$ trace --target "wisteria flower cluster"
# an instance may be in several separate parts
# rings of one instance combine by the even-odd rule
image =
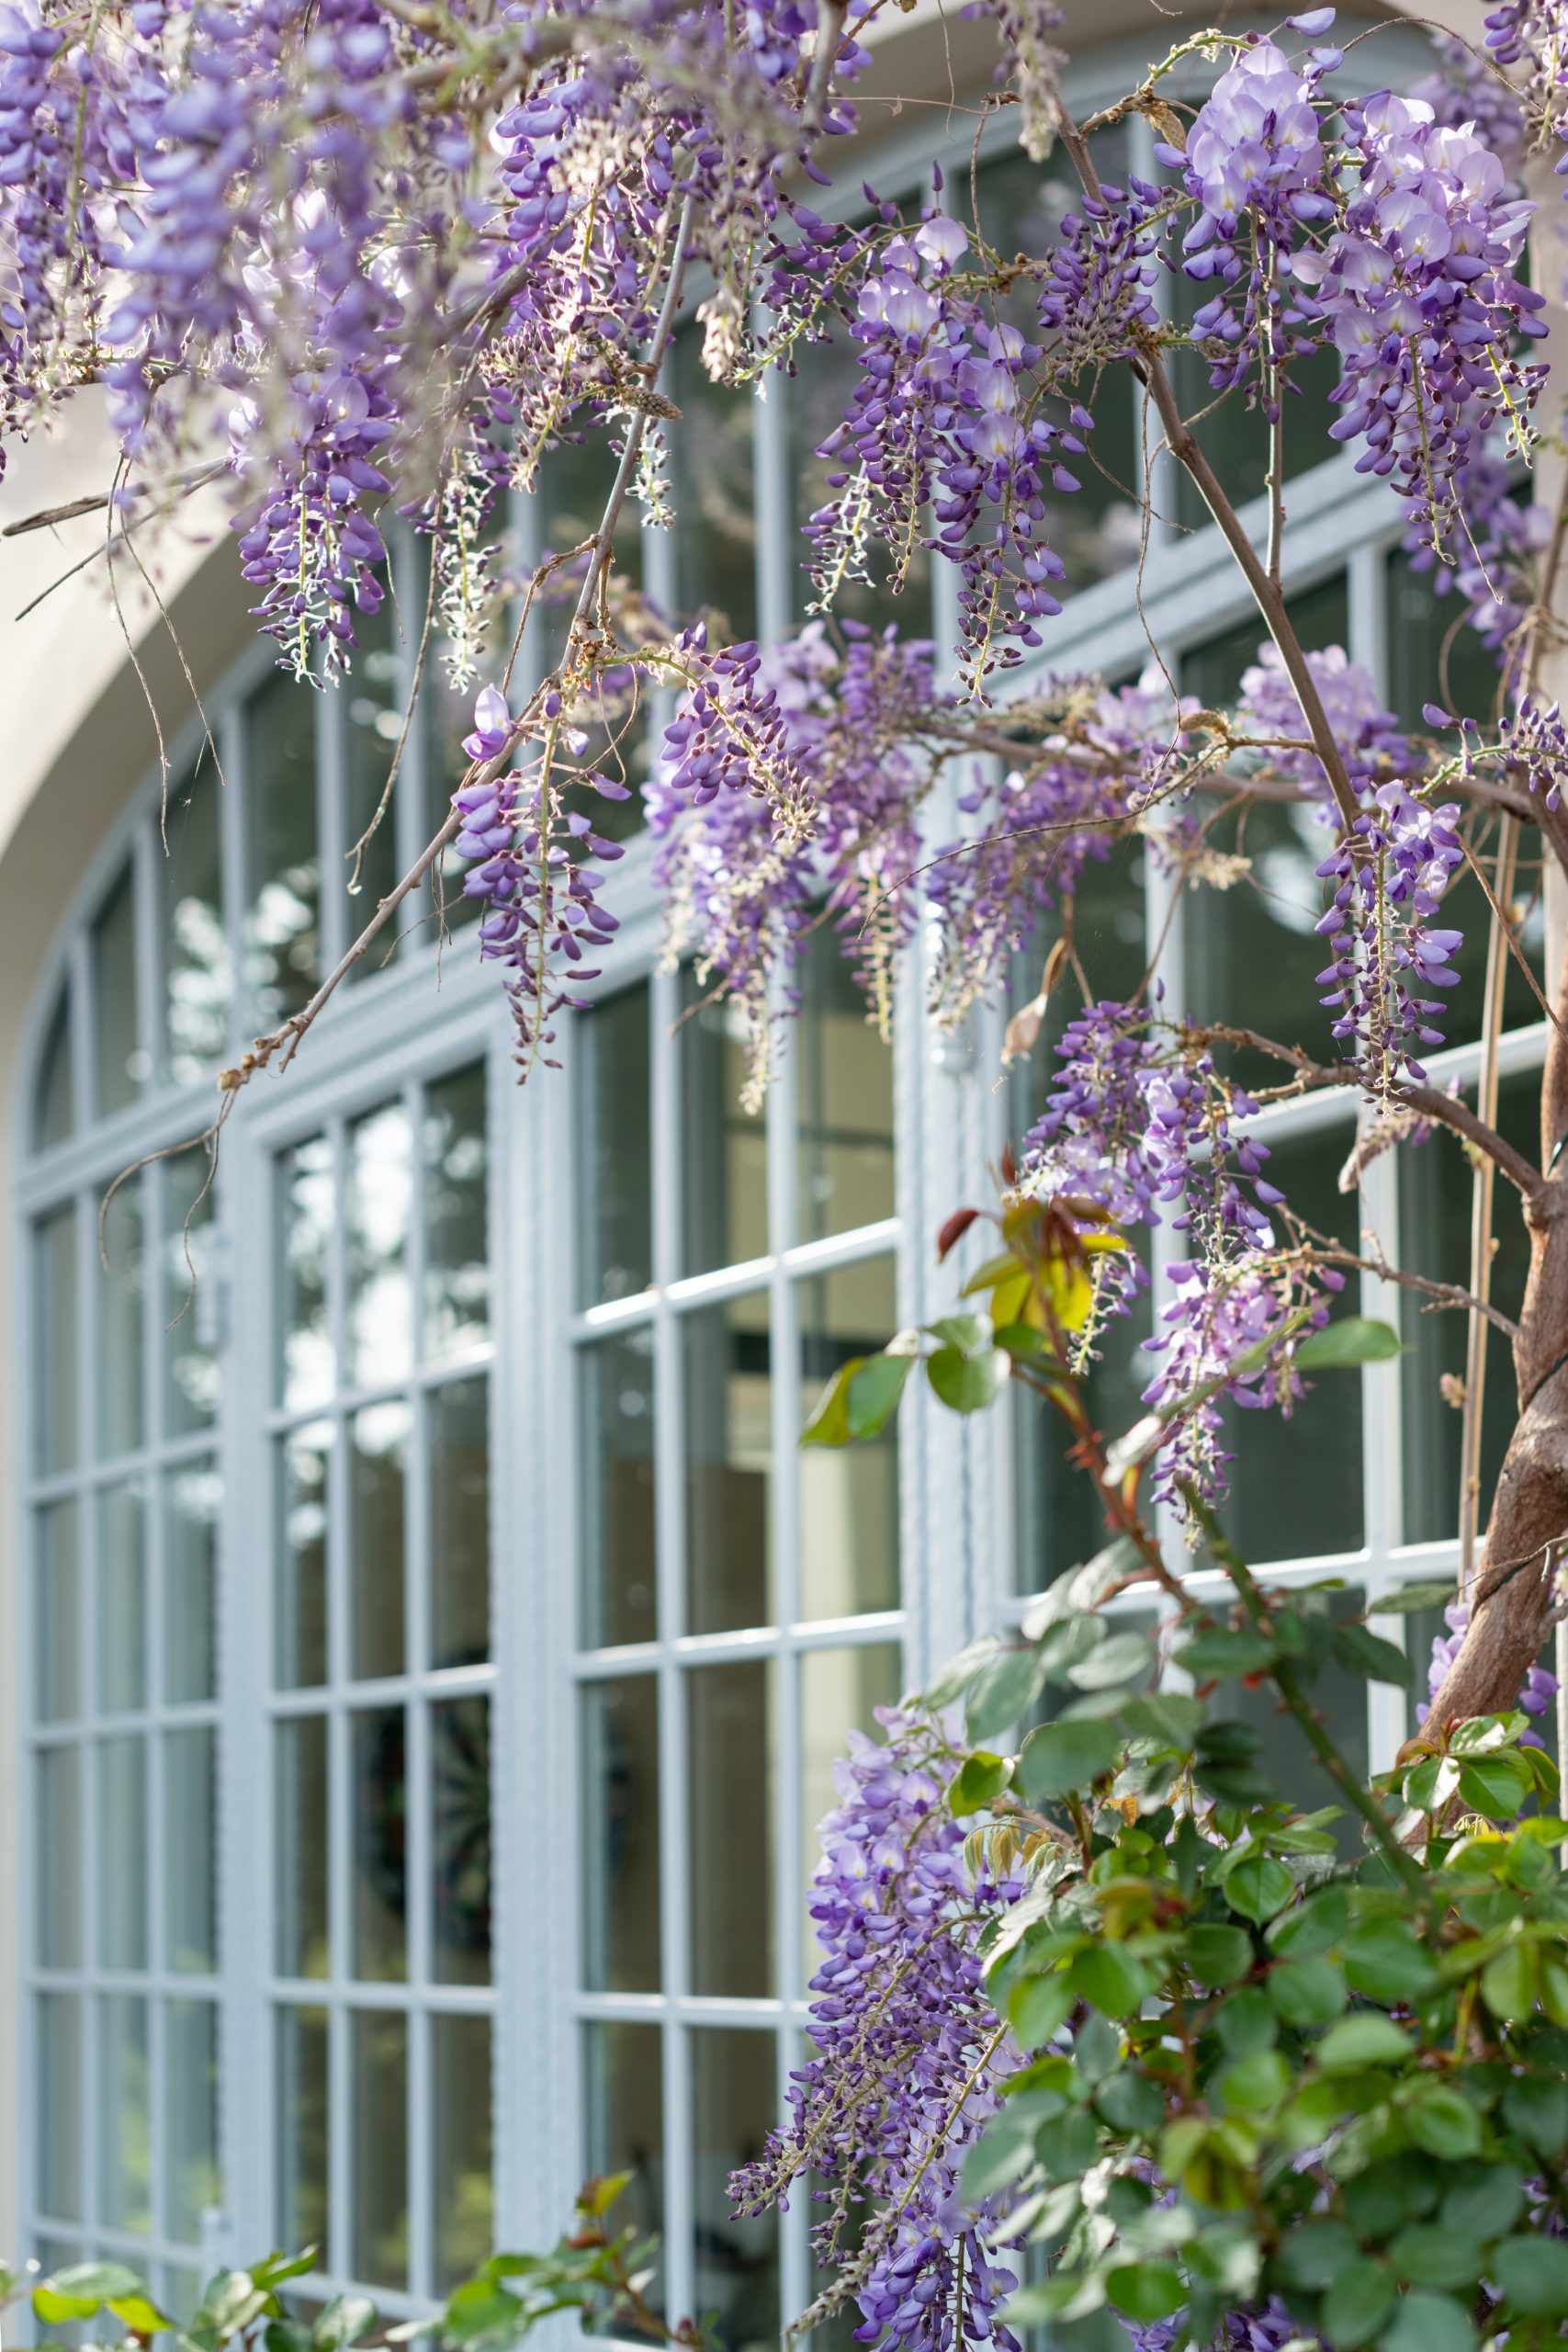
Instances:
[[[1323,1002],[1335,1008],[1334,1035],[1356,1045],[1368,1091],[1385,1093],[1390,1079],[1403,1072],[1422,1080],[1427,1073],[1410,1049],[1441,1045],[1440,1000],[1410,989],[1451,989],[1460,978],[1450,961],[1462,942],[1461,932],[1432,923],[1450,883],[1464,861],[1456,802],[1432,807],[1395,782],[1379,786],[1353,829],[1316,870],[1334,886],[1334,902],[1316,928],[1333,949],[1333,961],[1318,977],[1329,991]]]
[[[989,2249],[995,2203],[964,2204],[957,2190],[964,2154],[997,2110],[1007,2075],[1018,2066],[1018,2049],[987,1997],[978,1944],[985,1923],[1024,1892],[1022,1881],[976,1874],[944,1796],[959,1759],[942,1726],[922,1713],[879,1708],[882,1742],[856,1733],[834,1773],[840,1802],[821,1826],[822,1850],[809,1902],[824,1959],[811,1983],[813,2058],[794,2078],[791,2122],[730,2185],[735,2210],[745,2214],[786,2202],[795,2183],[816,2179],[828,2211],[814,2232],[820,2261],[839,2274],[807,2317],[815,2324],[852,2300],[860,2315],[856,2342],[931,2352],[977,2342],[1020,2352],[998,2309],[1019,2279]]]

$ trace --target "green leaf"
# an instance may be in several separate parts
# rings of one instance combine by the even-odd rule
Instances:
[[[316,2320],[310,2335],[314,2352],[343,2352],[367,2333],[376,2321],[376,2305],[367,2296],[345,2293],[330,2300]],[[621,2176],[620,2185],[624,2187],[626,2176]],[[594,2186],[604,2188],[602,2181]]]
[[[487,2341],[498,2343],[514,2339],[527,2331],[521,2301],[493,2280],[480,2277],[464,2282],[454,2291],[446,2305],[444,2333],[446,2342],[459,2346]]]
[[[1055,1972],[1024,1978],[1013,1987],[1007,1999],[1007,2017],[1021,2048],[1037,2049],[1051,2040],[1075,2007],[1075,1996],[1065,1974]]]
[[[1447,2233],[1475,2245],[1483,2245],[1506,2233],[1513,2226],[1524,2204],[1522,2177],[1509,2165],[1479,2163],[1467,2165],[1444,2193],[1438,2217],[1439,2225]]]
[[[1254,1631],[1206,1625],[1191,1634],[1175,1654],[1175,1662],[1200,1682],[1232,1676],[1245,1676],[1265,1670],[1280,1654],[1276,1643]]]
[[[989,1318],[976,1316],[947,1318],[945,1322],[930,1328],[945,1340],[926,1361],[927,1376],[933,1391],[943,1403],[963,1415],[987,1408],[999,1395],[1010,1375],[1012,1362],[1006,1351],[991,1343]]]
[[[987,1633],[972,1641],[947,1660],[924,1695],[928,1705],[933,1712],[942,1710],[958,1699],[999,1650],[1000,1645],[998,1635]]]
[[[32,2301],[36,2314],[49,2325],[62,2325],[73,2321],[90,2317],[98,2310],[101,2299],[96,2296],[84,2296],[62,2293],[48,2282],[33,2289]]]
[[[1213,1989],[1240,1982],[1250,1973],[1253,1962],[1252,1939],[1245,1929],[1224,1924],[1199,1923],[1188,1930],[1186,1956],[1195,1981]]]
[[[1346,1368],[1398,1357],[1404,1351],[1396,1333],[1388,1324],[1377,1319],[1353,1316],[1341,1317],[1302,1338],[1296,1348],[1296,1363],[1303,1371]]]
[[[1027,2123],[1004,2112],[1002,2118],[992,2123],[964,2155],[960,2178],[961,2196],[968,2202],[980,2203],[1015,2184],[1033,2165],[1034,2154],[1032,2133]]]
[[[1008,2321],[1016,2327],[1027,2327],[1053,2321],[1068,2322],[1088,2316],[1103,2306],[1105,2300],[1104,2278],[1099,2271],[1061,2273],[1025,2287],[1009,2300],[1005,2309]]]
[[[1140,1693],[1129,1701],[1122,1710],[1122,1720],[1131,1736],[1149,1741],[1158,1747],[1189,1752],[1202,1724],[1202,1702],[1183,1693],[1158,1690]]]
[[[1407,1924],[1392,1917],[1363,1921],[1346,1939],[1344,1948],[1346,1973],[1352,1988],[1374,2001],[1388,2004],[1416,2000],[1435,1987],[1438,1981],[1435,1966]]]
[[[849,1435],[856,1441],[871,1440],[881,1433],[897,1409],[907,1381],[917,1359],[914,1353],[904,1349],[897,1352],[885,1351],[865,1360],[854,1372],[846,1391],[846,1417]]]
[[[1109,2301],[1126,2317],[1145,2325],[1169,2317],[1187,2302],[1187,2290],[1179,2272],[1173,2265],[1153,2262],[1118,2265],[1107,2272],[1105,2283]]]
[[[1219,2078],[1219,2090],[1226,2107],[1247,2113],[1267,2111],[1279,2104],[1290,2088],[1292,2077],[1288,2063],[1277,2049],[1258,2049],[1226,2068]]]
[[[1568,2085],[1525,2075],[1511,2083],[1503,2098],[1503,2112],[1509,2128],[1543,2155],[1557,2155],[1568,2140]]]
[[[1535,1947],[1518,1939],[1496,1954],[1481,1972],[1481,1994],[1495,2016],[1509,2021],[1529,2016],[1534,2005],[1537,1973]]]
[[[1323,2072],[1357,2072],[1370,2065],[1403,2063],[1415,2053],[1411,2037],[1391,2018],[1371,2012],[1359,2012],[1333,2025],[1313,2052],[1317,2065]]]
[[[1326,2288],[1322,2307],[1322,2332],[1336,2352],[1352,2352],[1379,2334],[1396,2301],[1393,2276],[1383,2264],[1363,2256],[1347,2264]]]
[[[969,1740],[978,1743],[1019,1721],[1030,1712],[1044,1682],[1044,1666],[1032,1648],[1004,1651],[981,1670],[971,1688],[964,1719]]]
[[[1413,2284],[1441,2289],[1472,2287],[1482,2274],[1483,2260],[1479,2245],[1436,2222],[1412,2224],[1396,2234],[1387,2248],[1388,2256],[1402,2278]]]
[[[195,2325],[223,2342],[250,2324],[266,2305],[270,2290],[258,2284],[250,2272],[235,2270],[219,2274],[208,2284]]]
[[[1094,2101],[1099,2112],[1115,2130],[1152,2139],[1158,2134],[1166,2117],[1166,2100],[1157,2085],[1133,2068],[1124,2068],[1100,2086]]]
[[[1268,1996],[1279,2015],[1288,2024],[1300,2028],[1327,2024],[1342,2014],[1348,2005],[1348,1993],[1342,1970],[1325,1955],[1314,1955],[1291,1961],[1273,1968],[1265,1983]]]
[[[840,1447],[852,1442],[848,1415],[849,1389],[857,1374],[866,1365],[870,1359],[856,1356],[840,1366],[829,1379],[800,1435],[799,1444]]]
[[[82,2263],[63,2267],[40,2283],[42,2288],[60,2297],[76,2301],[87,2299],[91,2309],[118,2296],[145,2296],[149,2291],[144,2278],[122,2262],[106,2261]]]
[[[1346,2225],[1336,2219],[1313,2220],[1297,2226],[1283,2239],[1279,2256],[1279,2267],[1286,2285],[1314,2293],[1327,2288],[1358,2253],[1356,2244]]]
[[[1269,1945],[1280,1955],[1298,1956],[1325,1951],[1340,1942],[1350,1926],[1348,1891],[1341,1884],[1333,1884],[1308,1897],[1303,1904],[1276,1918],[1266,1931]]]
[[[1117,1943],[1100,1942],[1076,1956],[1067,1972],[1068,1982],[1083,1999],[1109,2018],[1119,2018],[1136,2014],[1155,1985],[1149,1970]]]
[[[1468,2312],[1449,2295],[1415,2289],[1403,2298],[1394,2317],[1380,2339],[1380,2352],[1473,2352],[1478,2340],[1477,2329]]]
[[[130,2333],[149,2337],[161,2331],[172,2328],[175,2324],[145,2293],[109,2298],[107,2307]]]
[[[1286,1863],[1255,1848],[1244,1853],[1234,1868],[1226,1872],[1224,1886],[1224,1898],[1232,1909],[1258,1923],[1266,1922],[1280,1911],[1295,1893],[1295,1879]]]
[[[1450,1604],[1457,1599],[1457,1588],[1451,1579],[1414,1582],[1380,1594],[1376,1605],[1376,1612],[1402,1614],[1438,1610]]]
[[[1349,1672],[1363,1679],[1403,1687],[1411,1682],[1412,1662],[1402,1648],[1371,1633],[1365,1625],[1354,1623],[1338,1624],[1332,1630],[1331,1645],[1335,1659]]]
[[[1111,1724],[1100,1721],[1079,1720],[1053,1723],[1035,1729],[1024,1743],[1016,1766],[1015,1783],[1029,1804],[1035,1804],[1084,1788],[1111,1770],[1121,1747],[1118,1734]]]
[[[1056,2182],[1079,2180],[1096,2160],[1098,2134],[1094,2120],[1084,2109],[1077,2109],[1042,2123],[1035,2140],[1036,2155],[1048,2179]]]
[[[1120,1683],[1133,1681],[1146,1675],[1154,1663],[1154,1647],[1142,1634],[1126,1631],[1114,1634],[1099,1645],[1086,1657],[1066,1668],[1069,1680],[1081,1690],[1093,1690],[1107,1689]]]
[[[1011,1762],[1005,1758],[982,1750],[968,1756],[948,1792],[950,1806],[955,1815],[969,1815],[984,1809],[1008,1786],[1012,1775]]]
[[[1411,2099],[1404,2111],[1407,2127],[1416,2144],[1428,2154],[1451,2161],[1476,2155],[1481,2145],[1481,2123],[1476,2109],[1461,2091],[1442,2083],[1425,2084],[1416,2097]]]
[[[1488,2262],[1489,2273],[1514,2312],[1524,2317],[1552,2317],[1568,2314],[1568,2243],[1541,2236],[1517,2236],[1502,2242]]]
[[[1498,1820],[1508,1820],[1517,1815],[1532,1790],[1532,1778],[1529,1769],[1517,1755],[1505,1752],[1467,1760],[1460,1775],[1459,1789],[1461,1802],[1472,1812]]]

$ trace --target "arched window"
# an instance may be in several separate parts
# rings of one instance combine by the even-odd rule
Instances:
[[[799,1454],[799,1429],[838,1364],[953,1304],[931,1237],[1039,1105],[1050,1043],[998,1093],[999,1005],[945,1037],[925,1013],[921,941],[905,957],[890,1049],[867,1027],[829,931],[812,939],[778,1082],[757,1116],[739,1108],[738,1042],[690,971],[666,971],[644,840],[620,867],[623,927],[551,1072],[516,1091],[501,992],[462,934],[463,903],[412,902],[278,1080],[245,1090],[211,1171],[200,1148],[216,1069],[300,1006],[432,831],[457,769],[464,705],[433,683],[386,820],[370,832],[400,728],[423,597],[411,553],[344,687],[313,695],[254,658],[207,705],[93,867],[40,981],[24,1099],[26,1790],[25,2225],[45,2265],[122,2254],[183,2313],[206,2267],[275,2245],[319,2247],[303,2295],[363,2282],[392,2311],[418,2309],[488,2250],[551,2236],[581,2177],[633,2166],[629,2205],[664,2237],[660,2292],[674,2310],[717,2310],[727,2346],[760,2346],[810,2299],[809,2212],[734,2224],[723,2184],[778,2114],[807,2030],[811,1841],[846,1731],[1099,1542],[1043,1421],[998,1415],[964,1428],[912,1396],[896,1433],[856,1454]],[[1289,1429],[1260,1414],[1237,1439],[1233,1526],[1251,1555],[1286,1581],[1336,1576],[1367,1600],[1454,1557],[1458,1419],[1440,1400],[1463,1328],[1411,1313],[1404,1362],[1322,1383]],[[818,446],[842,412],[854,360],[834,345],[759,397],[706,384],[691,325],[676,339],[671,457],[679,526],[631,541],[626,563],[667,611],[709,600],[768,637],[804,616],[796,527],[823,495]],[[1232,695],[1261,634],[1219,535],[1188,506],[1131,396],[1100,417],[1097,467],[1060,516],[1073,593],[1042,657],[1054,672],[1135,675],[1153,636],[1205,701]],[[1108,860],[1079,899],[1077,944],[1102,993],[1133,987],[1155,959],[1172,1007],[1295,1025],[1316,949],[1313,830],[1290,808],[1214,830],[1228,889],[1176,893],[1134,841]],[[1339,453],[1291,474],[1281,557],[1304,641],[1347,643],[1406,718],[1436,695],[1449,613],[1403,556],[1394,502]],[[1263,1114],[1289,1193],[1315,1222],[1464,1279],[1469,1171],[1441,1140],[1339,1191],[1353,1114],[1325,1095]],[[1000,247],[1033,244],[1071,200],[1062,166],[1025,164],[1000,118],[971,146],[938,111],[866,162],[881,193],[916,198],[942,161],[945,204]],[[594,521],[603,468],[569,450],[514,516],[518,563],[578,542]],[[1503,1124],[1524,1115],[1543,1029],[1510,973]],[[1444,1083],[1478,1066],[1480,895],[1463,882],[1469,959]],[[1343,1691],[1341,1735],[1386,1762],[1405,1727],[1402,1697]],[[1236,495],[1258,498],[1258,450],[1234,401],[1203,427]],[[950,583],[920,573],[892,616],[950,643]],[[1097,1375],[1108,1425],[1134,1419],[1143,1378],[1131,1343]],[[1423,70],[1419,46],[1380,33],[1355,51],[1367,85]],[[657,703],[606,715],[633,775],[645,768]],[[548,606],[530,621],[521,674],[547,669],[561,624]],[[1072,69],[1082,113],[1123,85],[1089,58]],[[1156,520],[1141,548],[1135,504],[1146,464]],[[1136,121],[1112,160],[1144,168]]]

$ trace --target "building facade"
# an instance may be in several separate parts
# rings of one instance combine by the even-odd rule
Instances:
[[[138,664],[129,661],[82,525],[4,543],[9,776],[0,794],[0,1046],[8,1120],[1,1646],[17,1663],[0,1744],[0,1868],[12,1889],[0,1978],[0,2242],[51,2267],[107,2254],[147,2267],[169,2309],[191,2306],[204,2268],[276,2245],[320,2247],[309,2292],[361,2282],[391,2312],[418,2311],[490,2250],[552,2237],[587,2173],[634,2168],[628,2208],[660,2233],[669,2306],[718,2312],[727,2345],[761,2346],[811,2294],[807,2221],[732,2222],[724,2184],[779,2112],[807,2027],[811,1840],[845,1732],[1094,1545],[1094,1528],[1045,1429],[1021,1412],[962,1426],[912,1397],[895,1433],[854,1455],[799,1453],[798,1431],[834,1367],[953,1302],[931,1241],[1040,1100],[1047,1046],[998,1088],[1001,1005],[943,1035],[926,1017],[923,936],[905,956],[889,1047],[870,1028],[829,934],[813,943],[779,1076],[760,1115],[740,1111],[739,1042],[687,968],[668,969],[643,838],[617,869],[622,929],[555,1070],[516,1086],[503,1005],[447,887],[359,968],[286,1072],[248,1089],[206,1162],[215,1071],[300,1003],[430,835],[460,767],[461,707],[433,692],[356,891],[346,855],[377,807],[412,666],[395,616],[420,594],[415,548],[346,685],[321,695],[288,684],[252,639],[232,553],[197,507],[162,582],[174,634],[125,591]],[[1232,1520],[1249,1557],[1288,1581],[1339,1576],[1359,1607],[1454,1561],[1458,1426],[1438,1382],[1462,1361],[1463,1328],[1408,1314],[1404,1359],[1320,1385],[1288,1428],[1259,1416],[1239,1445]],[[677,529],[636,549],[645,589],[669,610],[708,600],[767,639],[803,617],[796,548],[854,361],[835,346],[761,399],[707,388],[683,333],[672,361]],[[1135,676],[1153,638],[1207,703],[1233,695],[1260,635],[1229,558],[1161,466],[1142,566],[1134,504],[1143,428],[1130,399],[1098,435],[1105,471],[1062,518],[1073,595],[1047,646],[1053,669]],[[1107,994],[1156,959],[1171,1006],[1292,1029],[1319,951],[1311,829],[1286,808],[1248,820],[1247,886],[1174,899],[1131,844],[1082,896],[1079,941]],[[1304,642],[1347,644],[1405,718],[1437,695],[1450,613],[1407,564],[1393,502],[1307,428],[1289,492],[1283,560]],[[1062,169],[1027,164],[996,116],[976,135],[989,60],[923,0],[881,47],[860,143],[879,194],[911,198],[942,163],[949,207],[1026,249],[1071,203]],[[1468,1261],[1469,1172],[1457,1150],[1375,1161],[1359,1197],[1337,1192],[1354,1111],[1322,1096],[1264,1115],[1285,1189],[1313,1220],[1461,1281]],[[1170,28],[1138,10],[1077,6],[1066,27],[1079,112],[1126,88]],[[9,519],[95,483],[92,435],[75,428],[19,464],[4,494]],[[565,464],[513,518],[520,562],[578,536],[596,483]],[[1511,978],[1501,1119],[1528,1132],[1544,1025]],[[1335,1698],[1350,1751],[1384,1763],[1406,1730],[1404,1695],[1352,1684]],[[1427,70],[1420,34],[1370,21],[1347,72],[1371,89]],[[1228,412],[1206,428],[1236,497],[1260,492],[1264,454]],[[922,581],[897,617],[950,642],[946,583]],[[1101,1374],[1107,1423],[1136,1413],[1136,1352]],[[1453,1034],[1479,1033],[1480,970],[1471,958]],[[166,769],[152,738],[137,666],[166,719]],[[21,619],[9,616],[81,557],[87,568]],[[1442,1078],[1473,1076],[1478,1046],[1438,1056]],[[1496,1295],[1523,1278],[1506,1219]],[[1111,163],[1145,168],[1135,125]]]

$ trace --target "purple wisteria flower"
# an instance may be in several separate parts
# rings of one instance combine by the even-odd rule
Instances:
[[[965,2206],[957,2185],[964,2154],[996,2109],[1020,2053],[986,1995],[977,1945],[986,1920],[1023,1894],[1021,1883],[976,1878],[965,1857],[964,1834],[942,1801],[961,1758],[929,1717],[881,1707],[882,1743],[852,1731],[849,1758],[833,1768],[840,1802],[824,1822],[810,1907],[824,1961],[811,1982],[813,2058],[793,2079],[790,2122],[729,2185],[734,2209],[744,2215],[785,2203],[795,2182],[816,2176],[827,2211],[813,2233],[819,2263],[839,2274],[799,2324],[816,2324],[850,2301],[859,2310],[858,2344],[933,2352],[980,2342],[1021,2352],[997,2309],[1019,2281],[987,2249],[998,2205]]]
[[[1333,1035],[1355,1044],[1369,1091],[1379,1092],[1403,1072],[1422,1080],[1427,1073],[1410,1049],[1441,1045],[1440,1000],[1410,991],[1458,986],[1450,960],[1462,943],[1462,932],[1432,924],[1452,876],[1464,864],[1457,803],[1432,808],[1395,781],[1380,786],[1317,873],[1336,886],[1333,904],[1316,926],[1333,949],[1334,960],[1317,978],[1328,990],[1322,1001],[1336,1009]]]
[[[1424,1726],[1444,1680],[1456,1660],[1470,1623],[1471,1612],[1468,1601],[1461,1600],[1448,1604],[1443,1612],[1448,1632],[1434,1636],[1427,1672],[1427,1699],[1417,1707],[1416,1724]],[[1555,1706],[1559,1686],[1555,1675],[1537,1661],[1529,1668],[1517,1702],[1520,1710],[1536,1720],[1547,1716]],[[1540,1747],[1545,1744],[1533,1730],[1524,1736],[1526,1744]]]
[[[1384,708],[1371,672],[1337,646],[1307,652],[1306,662],[1348,774],[1355,782],[1376,780],[1393,771],[1407,771],[1416,763],[1411,746],[1397,718]],[[1277,647],[1269,641],[1259,647],[1258,661],[1243,673],[1236,712],[1237,726],[1257,739],[1269,770],[1301,783],[1327,806],[1328,784],[1322,763],[1308,741],[1301,704]]]

